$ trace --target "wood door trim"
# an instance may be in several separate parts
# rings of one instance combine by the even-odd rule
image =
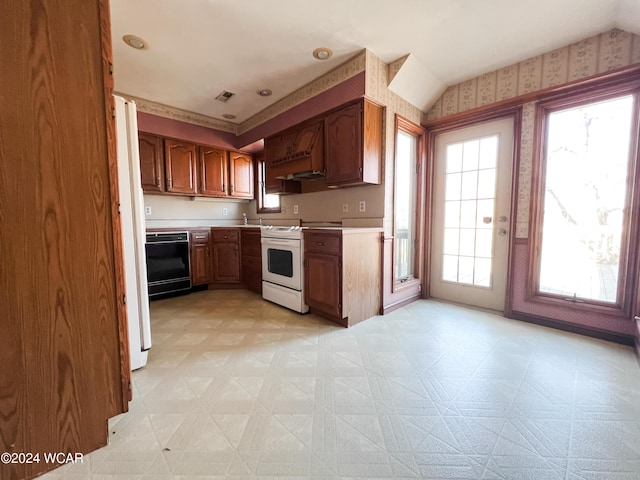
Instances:
[[[430,287],[431,271],[430,259],[432,254],[433,244],[431,237],[433,229],[433,212],[434,198],[433,194],[435,178],[435,141],[437,135],[459,129],[494,121],[505,120],[511,118],[513,123],[513,129],[511,185],[509,204],[510,211],[509,220],[509,238],[507,256],[507,267],[505,293],[504,315],[510,314],[512,307],[512,288],[514,277],[514,269],[512,264],[515,241],[515,233],[517,214],[517,199],[520,158],[522,114],[522,105],[492,111],[472,112],[465,116],[426,129],[427,133],[427,162],[429,166],[427,185],[429,192],[427,200],[428,226],[425,232],[427,236],[425,243],[425,268],[424,297],[428,299],[431,295]]]
[[[128,402],[132,400],[131,379],[131,370],[126,306],[124,302],[125,294],[124,267],[124,254],[122,244],[121,220],[119,210],[119,202],[116,137],[114,113],[115,109],[115,101],[113,95],[114,78],[112,73],[113,63],[109,0],[99,0],[100,32],[102,47],[102,60],[104,83],[105,120],[106,126],[110,197],[111,201],[111,214],[114,254],[115,283],[118,321],[118,338],[120,349],[121,392],[121,403],[112,411],[114,415],[128,411]]]

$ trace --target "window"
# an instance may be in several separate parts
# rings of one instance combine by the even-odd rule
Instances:
[[[396,117],[396,145],[394,191],[394,280],[396,284],[420,278],[419,257],[420,246],[418,200],[419,190],[418,173],[421,162],[423,134],[422,128],[400,117]]]
[[[495,205],[498,146],[498,135],[492,135],[446,146],[446,152],[444,214],[444,232],[442,280],[452,282],[483,287],[491,287],[493,248],[493,222]]]
[[[534,258],[534,295],[588,305],[628,309],[630,284],[635,275],[632,267],[637,247],[637,216],[632,211],[633,205],[639,204],[631,198],[638,195],[635,159],[637,146],[638,91],[628,87],[615,92],[603,91],[588,98],[578,96],[548,103],[539,107],[541,142],[538,170],[538,185],[534,185],[538,211],[534,219],[534,252],[538,252]]]
[[[266,182],[265,172],[266,173],[264,157],[260,157],[257,159],[256,166],[257,171],[256,174],[257,184],[255,189],[257,193],[256,195],[257,203],[257,213],[280,213],[281,211],[279,195],[273,194],[267,194],[265,190]]]

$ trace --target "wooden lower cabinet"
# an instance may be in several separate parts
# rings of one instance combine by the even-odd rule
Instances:
[[[240,230],[241,258],[241,279],[248,289],[257,293],[262,293],[262,277],[261,242],[261,232],[259,228],[243,228]]]
[[[212,228],[211,231],[212,273],[212,280],[213,284],[236,284],[240,283],[240,250],[239,233],[238,228]]]
[[[381,302],[381,258],[382,252],[381,229],[348,229],[334,230],[310,229],[304,232],[304,276],[305,302],[309,305],[311,312],[325,317],[341,325],[348,327],[379,314]]]
[[[204,285],[211,282],[211,257],[210,252],[211,248],[210,241],[210,231],[208,230],[192,230],[190,233],[191,251],[190,249],[191,278],[192,286]]]

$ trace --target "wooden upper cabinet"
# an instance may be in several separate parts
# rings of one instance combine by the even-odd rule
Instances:
[[[198,189],[200,195],[222,197],[227,196],[228,182],[228,152],[224,150],[211,147],[200,146],[198,149],[199,158],[198,159],[198,178],[199,182]]]
[[[164,172],[163,141],[162,137],[143,132],[139,132],[138,138],[139,148],[140,167],[142,188],[144,192],[161,192],[165,191]]]
[[[237,198],[243,198],[254,199],[253,187],[254,183],[254,172],[253,159],[251,155],[235,152],[230,152],[229,157],[230,185],[230,196]]]
[[[295,146],[297,131],[288,131],[283,134],[278,136],[277,147],[274,151],[271,159],[271,163],[278,163],[286,160],[294,152]]]
[[[165,152],[166,192],[195,195],[197,193],[196,184],[196,167],[197,147],[193,144],[177,140],[164,139]]]
[[[325,157],[326,179],[327,185],[355,185],[369,183],[379,185],[381,178],[382,138],[382,107],[363,99],[344,108],[329,114],[325,118]]]
[[[314,148],[318,140],[322,141],[322,121],[318,121],[300,129],[297,134],[295,142],[295,146],[291,154],[292,158],[304,156],[311,156],[314,152]],[[321,170],[323,166],[322,149],[320,149],[318,161],[313,164],[314,170]]]

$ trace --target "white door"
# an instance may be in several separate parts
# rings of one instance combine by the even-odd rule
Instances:
[[[431,297],[497,310],[504,311],[508,255],[512,164],[513,160],[513,118],[488,122],[443,133],[436,136],[435,150],[433,220],[431,262]]]

